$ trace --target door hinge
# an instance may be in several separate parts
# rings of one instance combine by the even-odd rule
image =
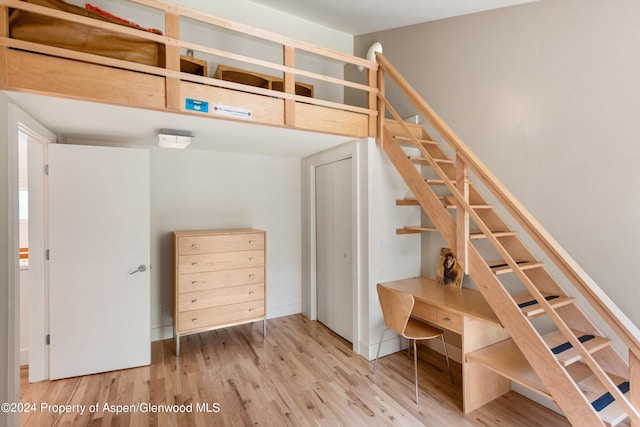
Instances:
[[[49,165],[44,165],[44,175],[48,176],[49,174]]]
[[[46,345],[50,345],[50,334],[47,334],[45,338],[45,341]]]
[[[45,260],[48,260],[46,261],[50,260],[50,250],[48,249],[46,250],[45,251]]]

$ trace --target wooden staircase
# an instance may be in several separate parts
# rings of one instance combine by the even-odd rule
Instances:
[[[480,162],[382,55],[378,55],[379,117],[385,117],[385,108],[393,118],[379,122],[378,142],[407,184],[414,196],[396,201],[397,206],[420,206],[431,221],[430,225],[417,225],[397,229],[398,234],[438,232],[453,250],[465,271],[481,291],[512,338],[468,355],[467,362],[480,364],[525,387],[554,401],[574,426],[617,425],[627,420],[634,426],[640,426],[640,385],[639,362],[640,350],[638,329],[604,296],[601,290]],[[436,131],[445,144],[437,143],[422,127],[403,122],[384,95],[384,75],[396,84]],[[629,362],[625,360],[560,283],[567,283],[580,292],[629,350]],[[556,269],[547,268],[528,247],[520,236],[526,234],[546,256]],[[497,212],[496,206],[508,214],[515,228],[508,225]],[[485,186],[491,194],[491,204],[480,193],[479,186]],[[469,174],[474,174],[480,185],[470,183]],[[446,152],[453,152],[456,158],[450,158]]]

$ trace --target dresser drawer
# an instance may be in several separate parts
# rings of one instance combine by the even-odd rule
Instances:
[[[182,274],[178,276],[178,293],[199,291],[220,288],[259,283],[264,283],[265,279],[265,275],[264,266],[250,268],[227,270],[199,273]]]
[[[183,293],[179,294],[178,308],[180,312],[227,305],[256,300],[264,300],[265,295],[264,290],[264,283],[247,285],[193,292]]]
[[[463,328],[463,320],[461,315],[454,313],[452,313],[442,309],[437,309],[437,318],[436,323],[438,324],[446,329],[461,333]]]
[[[223,325],[241,321],[248,319],[263,317],[265,312],[264,304],[264,300],[259,300],[211,308],[202,309],[179,313],[179,328],[178,332],[182,332],[202,328],[213,328],[218,325]]]
[[[425,304],[419,301],[415,301],[414,307],[412,311],[412,315],[420,319],[431,322],[435,322],[437,319],[436,307],[431,305]]]
[[[188,255],[209,253],[228,252],[258,250],[263,250],[265,246],[264,234],[260,233],[254,234],[239,234],[195,236],[182,236],[178,238],[178,250],[181,255]]]
[[[258,250],[254,251],[247,251],[194,255],[178,256],[178,275],[210,271],[217,271],[244,268],[260,266],[264,265],[264,250]]]

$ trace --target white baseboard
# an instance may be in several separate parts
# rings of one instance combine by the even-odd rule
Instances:
[[[382,357],[406,349],[408,344],[406,340],[397,335],[395,335],[391,332],[387,332],[387,335],[382,343],[380,350],[380,357]],[[378,348],[378,342],[373,344],[361,342],[359,347],[364,350],[361,355],[370,361],[375,359]]]
[[[282,306],[274,307],[268,307],[267,314],[267,319],[277,318],[301,313],[301,303],[291,304]]]
[[[167,339],[173,339],[173,325],[168,326],[157,327],[151,329],[151,342],[159,341]]]
[[[27,365],[29,364],[29,350],[27,349],[21,349],[20,352],[20,366]]]

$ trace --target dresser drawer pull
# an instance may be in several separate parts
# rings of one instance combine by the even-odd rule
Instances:
[[[199,300],[196,299],[193,299],[192,298],[191,303],[195,303]]]
[[[200,246],[196,243],[194,243],[190,246],[193,248],[197,248]]]
[[[443,321],[449,323],[452,321],[451,318],[447,317],[445,317],[444,316]]]
[[[254,310],[255,309],[251,308],[247,311],[251,312],[254,311]]]
[[[191,321],[193,322],[195,322],[199,319],[197,318],[192,318]]]
[[[192,262],[191,265],[194,266],[198,264],[197,262]]]
[[[254,295],[255,293],[255,291],[249,291],[249,295]]]
[[[247,260],[251,261],[255,261],[255,257],[249,257],[249,259]]]
[[[249,240],[249,244],[255,244],[255,241],[253,240]]]
[[[249,276],[247,277],[251,278],[255,278],[255,274],[249,274]]]
[[[190,283],[193,285],[194,285],[198,283],[198,282],[199,281],[195,280]]]

